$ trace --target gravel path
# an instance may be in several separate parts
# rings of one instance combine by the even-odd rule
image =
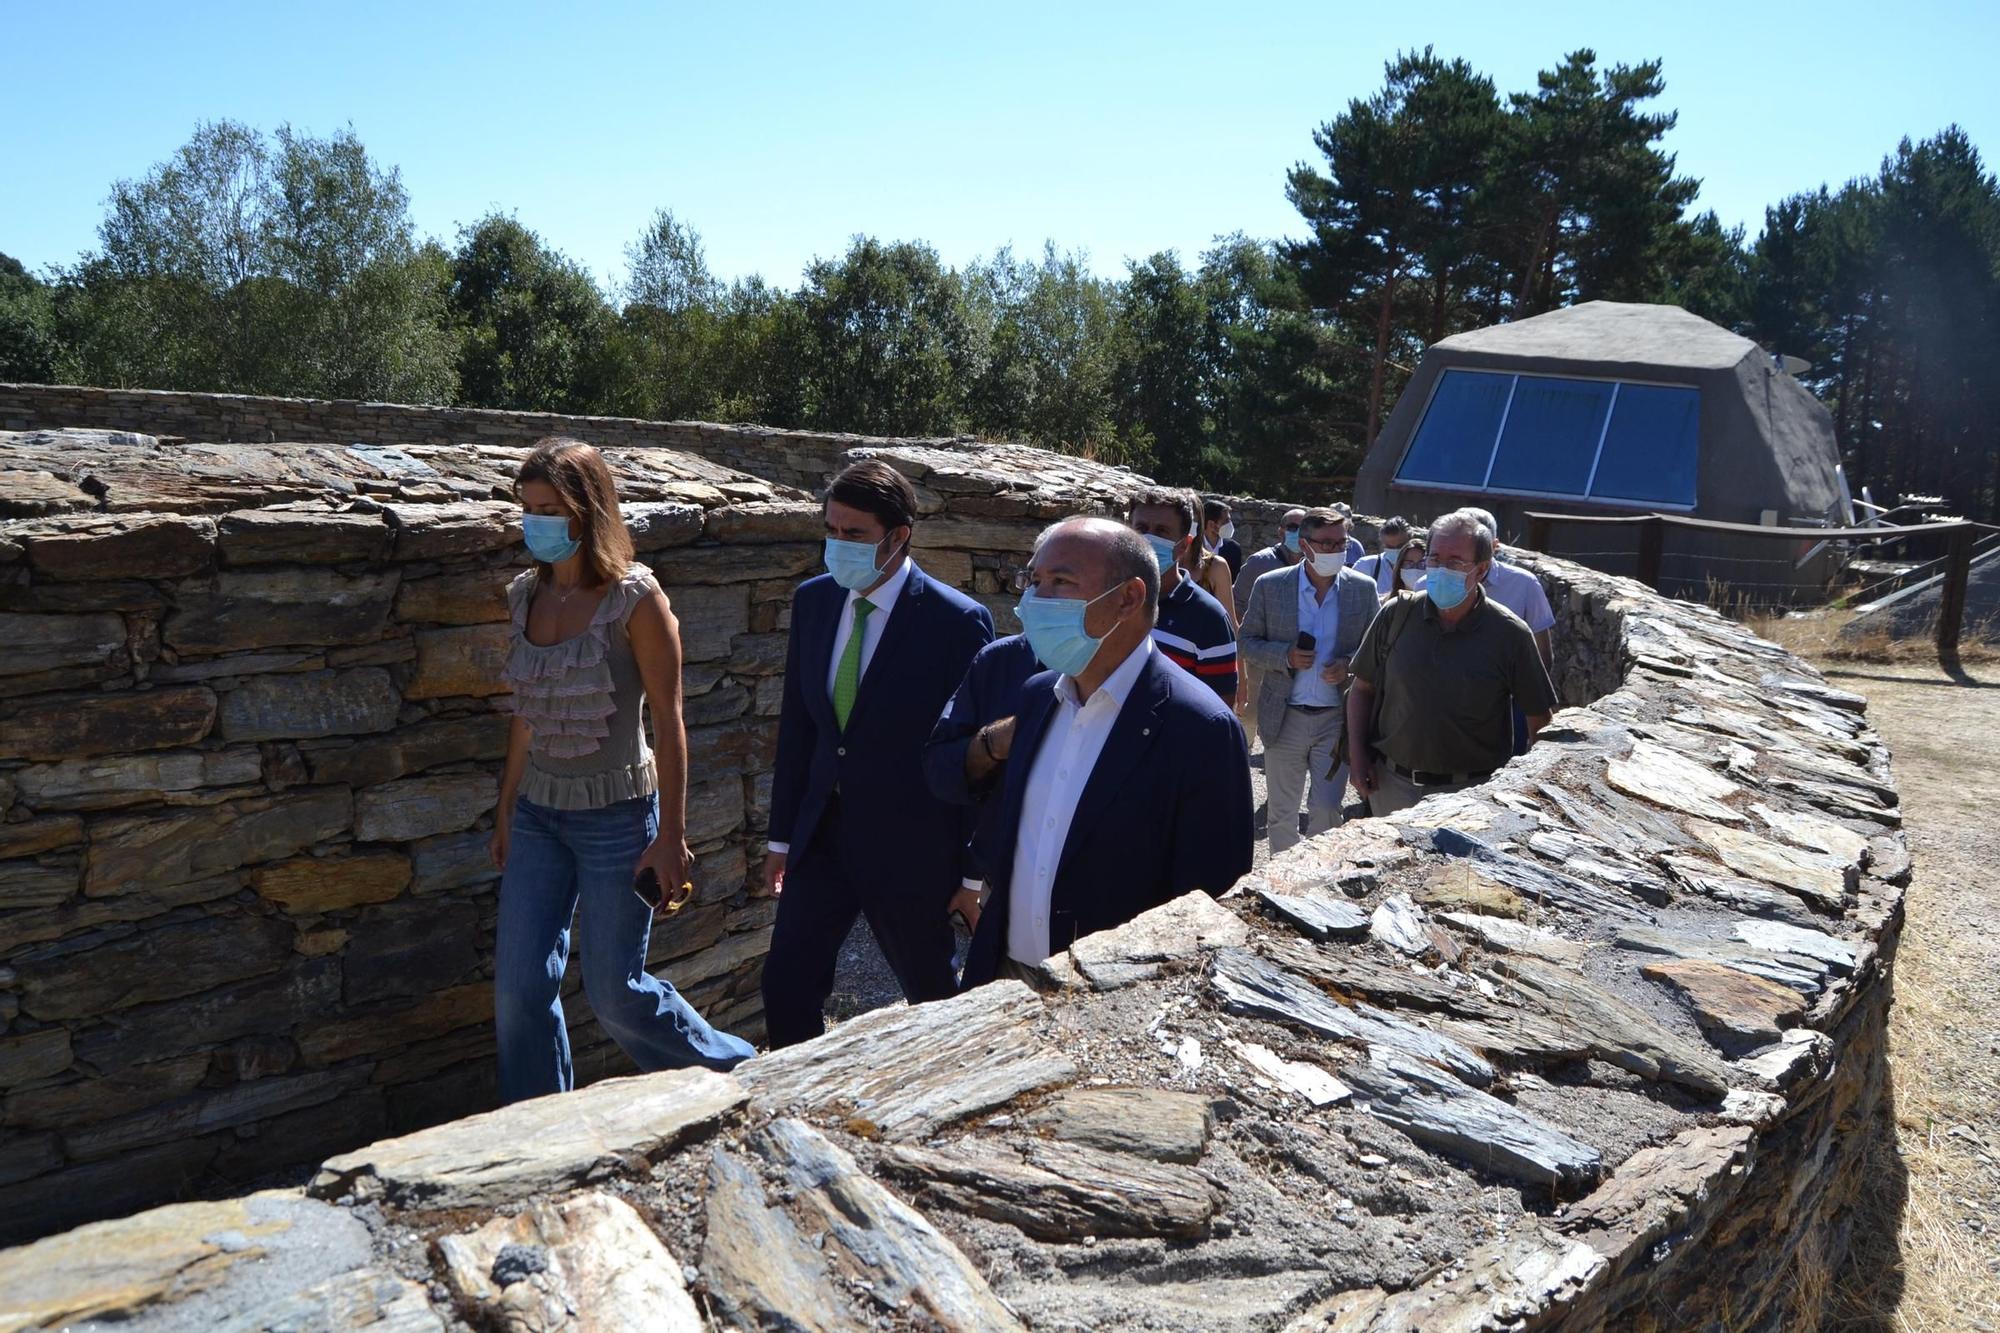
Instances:
[[[2000,1330],[2000,972],[2000,742],[2000,665],[1972,666],[1964,683],[1946,676],[1934,662],[1882,664],[1822,661],[1831,682],[1869,696],[1868,716],[1892,749],[1914,863],[1897,963],[1889,1042],[1894,1122],[1881,1136],[1882,1184],[1873,1214],[1857,1220],[1854,1256],[1839,1288],[1841,1326],[1909,1330]]]

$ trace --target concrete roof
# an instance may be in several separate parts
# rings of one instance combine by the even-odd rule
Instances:
[[[1649,363],[1663,367],[1727,370],[1760,350],[1755,343],[1674,305],[1591,301],[1522,320],[1456,334],[1436,344],[1436,348],[1493,356]]]

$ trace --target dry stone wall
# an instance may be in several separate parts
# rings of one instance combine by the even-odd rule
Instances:
[[[560,1327],[570,1310],[645,1327],[1332,1329],[1810,1327],[1861,1190],[1895,1189],[1894,1163],[1869,1150],[1888,1089],[1882,1038],[1909,859],[1886,750],[1867,725],[1864,701],[1721,617],[1564,562],[1530,558],[1558,609],[1565,709],[1537,747],[1481,788],[1311,839],[1244,880],[1220,904],[1196,895],[1065,951],[1029,986],[1001,983],[940,1004],[878,1011],[727,1075],[685,1072],[601,1081],[583,1092],[389,1136],[327,1157],[307,1188],[158,1209],[0,1254],[0,1332],[107,1318],[163,1327]],[[306,741],[218,742],[203,705],[144,712],[161,737],[157,808],[45,812],[23,805],[21,773],[59,760],[7,760],[8,830],[33,848],[0,864],[84,912],[112,906],[87,892],[98,821],[185,817],[166,803],[190,761],[255,745],[263,788],[247,795],[248,769],[212,779],[245,813],[213,837],[145,843],[183,887],[228,881],[228,897],[147,905],[148,923],[97,927],[61,958],[114,950],[91,1001],[115,1015],[171,1011],[168,974],[247,954],[300,968],[300,924],[259,886],[257,867],[300,859],[284,839],[323,828],[348,859],[366,851],[328,805],[270,820],[266,808],[329,784],[270,785],[270,755]],[[9,615],[118,615],[124,638],[76,630],[58,642],[99,644],[105,701],[234,679],[150,683],[173,647],[174,599],[152,620],[88,589],[205,579],[183,526],[243,509],[223,495],[182,510],[15,521],[0,532],[10,599],[60,578],[64,607],[6,604]],[[235,1036],[190,1053],[168,1140],[136,1113],[82,1134],[135,1175],[185,1141],[241,1153],[296,1117],[372,1090],[337,1084],[347,1067],[430,1074],[449,1062],[452,1038],[399,1034],[392,1048],[312,1070]],[[892,443],[879,447],[917,480],[933,513],[918,556],[994,600],[1023,539],[1057,513],[1113,503],[1130,476],[1041,455]],[[171,1057],[101,1075],[78,1064],[84,1016],[41,1018],[9,962],[5,1049],[29,1092],[97,1078],[91,1108],[158,1086]],[[112,1187],[117,1171],[68,1159],[68,1133],[7,1122],[0,1159],[81,1190]],[[722,496],[682,553],[739,570],[726,512],[782,523],[787,500]],[[297,671],[385,670],[399,687],[422,661],[330,661],[370,642],[331,598],[329,660]],[[92,577],[83,539],[142,545],[155,578]],[[300,1112],[255,1102],[300,1075],[335,1075],[336,1089]],[[123,722],[58,723],[50,744],[88,747]],[[226,951],[201,932],[218,915],[242,927]],[[196,627],[242,623],[195,596]],[[31,657],[23,676],[87,665]],[[97,472],[78,484],[102,500],[118,488]],[[397,581],[402,518],[385,518]],[[415,780],[475,771],[449,762]]]
[[[502,588],[522,563],[517,505],[503,498],[520,449],[415,446],[398,454],[289,446],[172,446],[141,438],[70,432],[0,436],[3,503],[60,512],[0,521],[0,1129],[0,1233],[12,1238],[192,1191],[215,1191],[374,1137],[490,1106],[493,1087],[490,974],[495,875],[486,850],[507,723],[497,697],[507,634]],[[670,450],[614,454],[641,555],[668,587],[683,630],[691,772],[688,834],[699,855],[700,902],[655,935],[652,961],[720,1023],[754,1029],[773,904],[751,895],[792,582],[817,564],[818,509],[803,495]],[[585,1076],[626,1067],[573,993],[574,1039]],[[92,498],[62,510],[60,486]]]
[[[394,448],[467,444],[520,447],[549,434],[573,435],[608,448],[674,449],[798,489],[816,491],[850,448],[883,443],[870,437],[699,422],[678,422],[370,402],[0,383],[0,430],[92,428],[221,443],[309,442]],[[951,438],[909,442],[925,446],[967,447],[972,440]]]
[[[1221,904],[1194,895],[1051,959],[1034,988],[1003,982],[939,1004],[879,1011],[727,1075],[686,1072],[623,1079],[378,1143],[328,1160],[306,1190],[161,1209],[0,1254],[11,1328],[47,1328],[92,1316],[165,1326],[562,1326],[566,1310],[649,1327],[1313,1329],[1811,1327],[1821,1276],[1843,1256],[1851,1204],[1861,1191],[1896,1187],[1866,1150],[1886,1091],[1881,1039],[1908,860],[1884,753],[1852,697],[1734,625],[1552,561],[1541,572],[1568,601],[1580,593],[1625,646],[1620,689],[1563,715],[1548,741],[1485,787],[1311,840],[1247,879]]]
[[[486,852],[506,723],[495,692],[506,633],[502,588],[523,561],[509,483],[521,446],[176,443],[129,432],[65,430],[0,434],[0,1240],[12,1240],[189,1193],[214,1193],[382,1135],[485,1109],[493,1097],[490,971],[495,879]],[[761,852],[792,587],[818,568],[819,507],[804,494],[675,450],[610,447],[631,530],[681,618],[690,755],[689,833],[699,855],[700,901],[655,934],[652,962],[716,1022],[754,1037],[762,1031],[757,984],[774,914],[752,871]],[[912,476],[923,508],[916,553],[929,572],[984,599],[1011,631],[1012,572],[1044,523],[1070,512],[1106,510],[1138,480],[1128,473],[1002,445],[972,454],[877,440],[868,448]],[[579,1077],[631,1072],[583,1004],[572,968],[569,993]]]

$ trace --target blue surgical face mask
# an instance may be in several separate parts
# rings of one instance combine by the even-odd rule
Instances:
[[[830,537],[825,540],[824,559],[830,574],[839,585],[851,591],[862,591],[875,583],[882,573],[882,566],[876,562],[879,544],[844,540]]]
[[[1283,544],[1286,551],[1296,553],[1299,549],[1299,533],[1296,529],[1284,531]]]
[[[1153,550],[1161,573],[1163,574],[1175,564],[1175,543],[1156,535],[1145,534],[1145,540]]]
[[[1048,668],[1073,677],[1079,675],[1093,660],[1106,635],[1093,637],[1084,630],[1084,623],[1089,606],[1119,589],[1115,587],[1090,600],[1040,597],[1032,588],[1025,591],[1016,609],[1027,639],[1037,658]]]
[[[531,555],[538,561],[554,564],[573,556],[580,548],[580,540],[569,537],[569,520],[566,516],[552,515],[524,514],[522,520],[525,544]]]
[[[1470,592],[1467,575],[1447,568],[1431,567],[1426,570],[1426,590],[1430,600],[1442,610],[1451,610],[1463,603]]]

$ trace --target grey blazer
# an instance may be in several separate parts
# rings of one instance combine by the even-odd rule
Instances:
[[[1261,574],[1252,586],[1239,632],[1239,657],[1269,674],[1260,689],[1257,722],[1262,736],[1275,736],[1282,723],[1295,673],[1285,659],[1297,640],[1299,581],[1305,577],[1302,564]],[[1352,658],[1379,605],[1373,579],[1344,567],[1333,590],[1339,604],[1339,624],[1332,657]]]

